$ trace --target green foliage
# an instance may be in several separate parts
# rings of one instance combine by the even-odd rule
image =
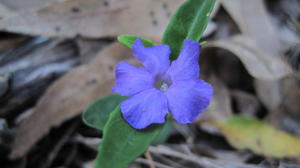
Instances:
[[[207,41],[204,41],[199,44],[202,45],[202,46],[207,44]]]
[[[230,118],[228,121],[220,123],[210,123],[214,125],[219,128],[231,145],[238,149],[249,149],[255,153],[267,156],[280,158],[283,157],[291,157],[300,156],[300,137],[293,136],[284,132],[277,130],[268,124],[251,117],[245,116],[241,116],[237,115]]]
[[[186,0],[177,10],[173,16],[166,30],[165,30],[162,42],[164,44],[170,45],[172,51],[171,60],[175,60],[177,58],[180,51],[183,45],[184,40],[190,40],[199,41],[203,33],[207,26],[209,20],[209,16],[215,4],[215,0]]]
[[[145,129],[141,130],[137,130],[131,127],[122,117],[119,106],[118,105],[114,111],[111,114],[110,118],[104,128],[104,133],[103,140],[99,147],[99,151],[98,155],[96,159],[96,168],[121,168],[126,167],[126,165],[135,159],[140,155],[146,151],[148,147],[157,135],[159,134],[163,127],[163,125],[152,125]]]
[[[135,159],[140,155],[147,150],[148,146],[153,142],[158,143],[164,142],[172,131],[172,119],[168,118],[168,122],[163,125],[152,125],[145,129],[141,130],[137,130],[130,126],[123,118],[118,104],[125,98],[117,95],[111,95],[100,99],[90,105],[85,111],[83,115],[83,118],[86,124],[97,129],[103,129],[103,139],[99,147],[99,152],[96,159],[96,168],[122,168]],[[199,40],[208,23],[208,17],[214,5],[215,0],[186,0],[174,15],[166,30],[162,41],[165,44],[170,45],[172,52],[171,60],[175,60],[181,48],[183,43],[186,39],[197,41]],[[118,41],[129,48],[131,48],[133,43],[139,37],[132,35],[119,35]],[[142,38],[143,44],[148,47],[152,46],[156,44],[150,40]]]
[[[165,125],[154,125],[144,130],[137,130],[131,127],[123,118],[120,111],[119,105],[126,97],[114,94],[112,94],[107,96],[100,98],[94,102],[89,105],[86,109],[83,114],[83,121],[89,126],[98,129],[103,130],[104,132],[103,142],[101,144],[99,148],[99,153],[96,160],[96,168],[116,168],[123,167],[144,152],[153,140],[153,143],[163,143],[167,138],[172,130],[171,123],[170,119]]]
[[[173,131],[173,127],[172,123],[173,121],[172,117],[169,116],[171,115],[168,115],[167,120],[168,121],[164,124],[162,129],[160,133],[159,134],[152,143],[152,144],[156,145],[157,144],[161,144],[165,142],[172,132]]]
[[[134,42],[138,37],[139,36],[124,34],[118,36],[118,41],[122,44],[129,48],[131,48]],[[142,44],[143,42],[144,46],[149,47],[156,45],[155,43],[150,40],[143,38],[142,39]]]
[[[114,110],[116,106],[122,102],[126,97],[121,96],[116,94],[112,94],[107,96],[99,98],[99,99],[89,105],[83,113],[82,117],[85,124],[91,127],[98,129],[103,130],[104,126],[109,118],[110,113]]]

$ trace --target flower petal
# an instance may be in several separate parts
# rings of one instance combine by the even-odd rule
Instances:
[[[200,44],[197,42],[190,40],[184,40],[184,45],[181,51],[177,60],[173,61],[167,73],[167,74],[171,79],[174,83],[174,81],[183,80],[195,79],[199,78],[200,71],[199,68],[198,60],[200,52]]]
[[[161,123],[165,122],[165,115],[168,114],[168,108],[167,99],[165,95],[163,93],[156,89],[148,89],[134,96],[127,99],[121,103],[121,111],[126,121],[133,127],[137,129],[142,129],[153,123]]]
[[[116,86],[111,90],[114,92],[118,93],[123,96],[128,96],[136,94],[144,90],[155,87],[154,86],[154,79],[150,73],[144,68],[138,67],[136,67],[125,62],[119,62],[117,65],[115,73],[116,73]]]
[[[213,89],[212,86],[204,81],[200,80],[191,80],[187,81],[182,81],[172,84],[170,88],[168,89],[166,93],[168,100],[169,108],[171,111],[173,118],[177,121],[182,124],[185,124],[193,122],[201,112],[205,110],[208,106],[213,93]]]
[[[171,51],[168,45],[158,45],[151,47],[145,47],[143,46],[141,38],[138,38],[134,43],[132,47],[133,53],[134,56],[140,61],[141,61],[144,66],[147,70],[155,75],[164,74],[167,70],[169,67],[170,62],[169,60],[169,56],[171,52]]]

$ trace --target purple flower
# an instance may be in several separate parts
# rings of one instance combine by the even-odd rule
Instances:
[[[200,52],[200,47],[199,43],[191,40],[185,40],[183,48],[177,60],[173,61],[170,66],[169,56],[171,52],[168,45],[159,45],[151,47],[144,47],[140,38],[138,38],[134,43],[132,47],[134,57],[138,59],[145,67],[136,67],[125,62],[118,63],[116,69],[116,85],[112,90],[123,96],[132,96],[122,102],[120,107],[124,118],[131,126],[137,129],[142,129],[153,123],[164,123],[166,115],[170,112],[175,120],[181,124],[185,124],[193,122],[201,112],[205,110],[208,106],[213,93],[213,89],[211,85],[202,80],[198,80],[199,76],[199,68],[198,59]]]

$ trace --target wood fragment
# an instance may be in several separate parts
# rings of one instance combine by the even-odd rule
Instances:
[[[159,146],[157,147],[151,147],[150,146],[149,151],[153,153],[157,153],[166,155],[174,157],[183,159],[197,164],[200,166],[207,168],[260,168],[258,167],[253,165],[249,165],[240,163],[236,163],[227,161],[219,160],[215,160],[203,157],[199,157],[195,155],[189,155],[175,151],[164,146]]]

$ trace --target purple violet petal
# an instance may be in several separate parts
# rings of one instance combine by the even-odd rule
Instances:
[[[179,81],[175,83],[173,83],[166,93],[168,100],[168,105],[174,119],[180,123],[185,124],[193,122],[201,112],[203,112],[208,106],[210,102],[211,98],[213,94],[213,90],[212,86],[204,81],[200,80],[189,80],[187,81]]]
[[[167,75],[172,81],[172,82],[176,81],[185,80],[195,79],[199,78],[200,73],[198,61],[199,56],[200,52],[200,44],[197,42],[190,40],[184,40],[184,45],[181,51],[177,60],[173,61],[168,71],[167,70]]]
[[[165,73],[169,67],[170,63],[169,58],[171,51],[169,46],[167,45],[158,45],[150,47],[145,47],[143,46],[141,38],[138,38],[134,43],[132,47],[133,54],[144,66],[148,71],[155,75],[159,75]]]
[[[152,88],[154,89],[149,89],[142,92],[127,99],[121,103],[121,111],[126,121],[133,127],[137,129],[141,129],[145,128],[151,124],[156,123],[164,123],[166,114],[168,114],[168,108],[167,99],[165,95],[161,92],[159,90]]]
[[[119,62],[116,67],[116,72],[115,70],[116,78],[116,86],[111,90],[114,92],[118,93],[123,96],[130,96],[138,93],[144,90],[155,87],[154,86],[154,79],[150,73],[144,68],[140,67],[136,67],[125,62]]]

